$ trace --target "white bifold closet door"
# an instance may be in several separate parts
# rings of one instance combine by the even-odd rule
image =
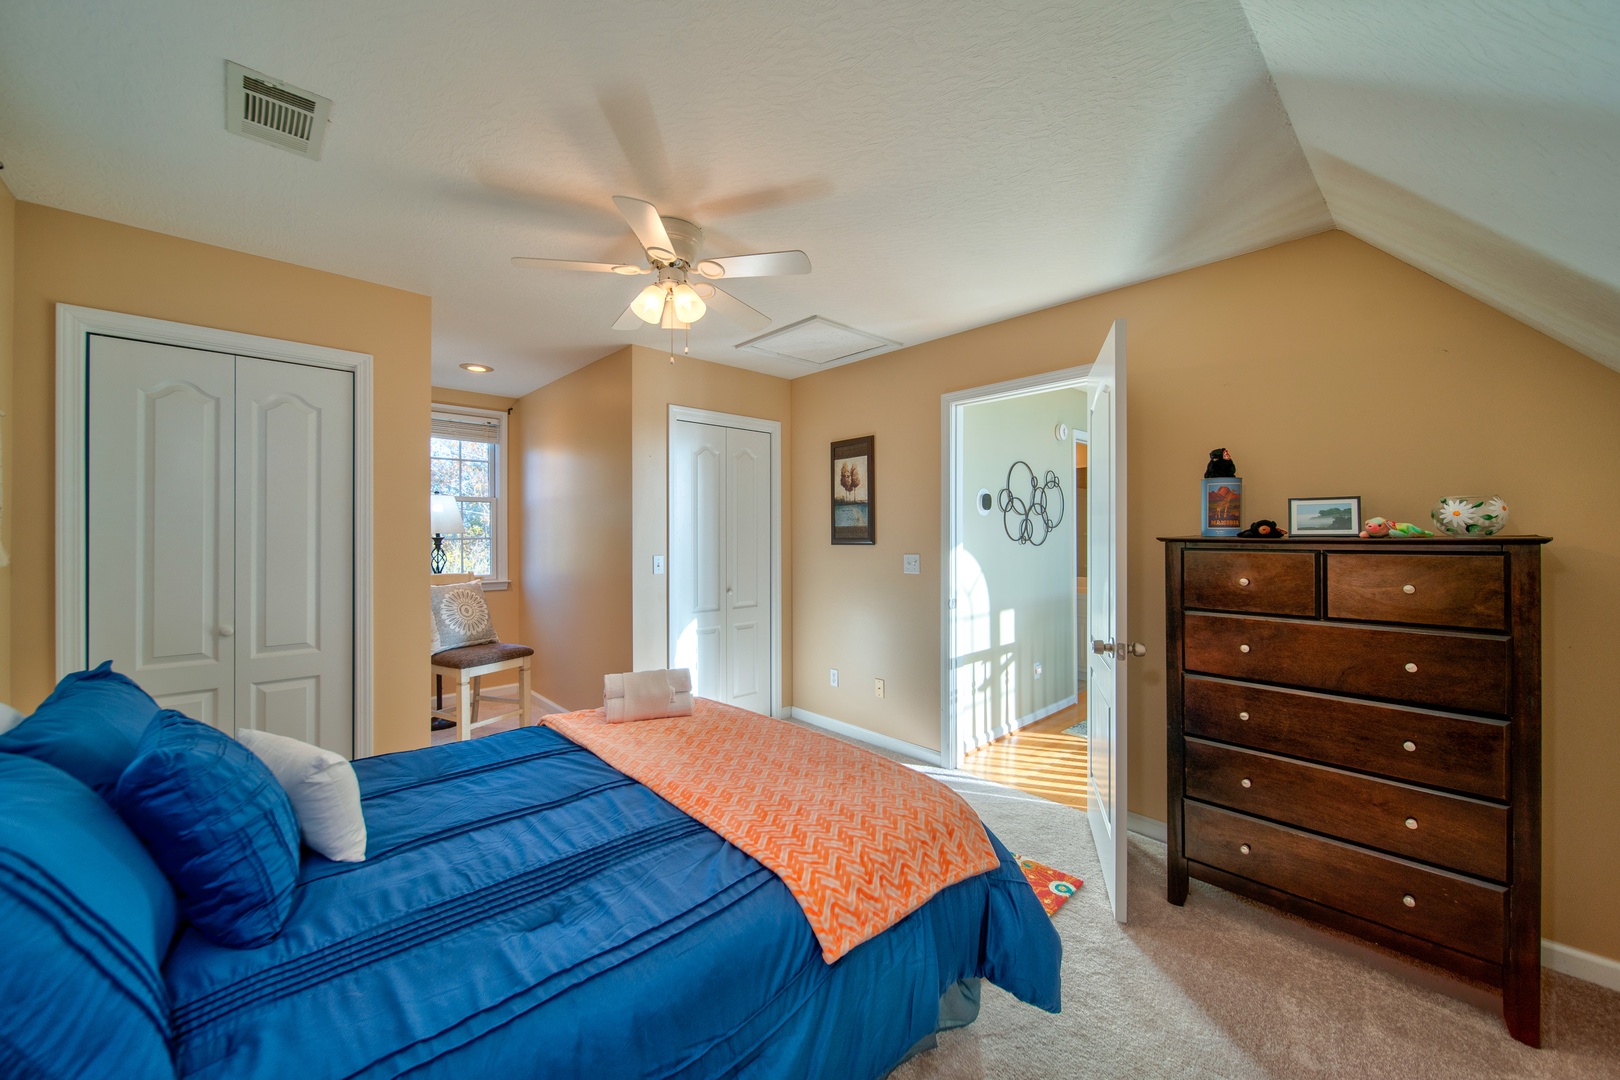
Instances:
[[[89,346],[88,655],[93,663],[109,659],[161,703],[230,733],[247,727],[299,738],[350,756],[353,749],[353,375],[342,371],[96,335]]]
[[[672,421],[669,502],[669,594],[671,666],[692,668],[695,694],[769,715],[772,706],[771,465],[770,437],[766,432],[684,421]]]

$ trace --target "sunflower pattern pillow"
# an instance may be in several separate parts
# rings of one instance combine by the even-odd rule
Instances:
[[[433,638],[431,651],[435,653],[465,646],[496,642],[498,638],[490,617],[480,579],[464,583],[430,587]]]

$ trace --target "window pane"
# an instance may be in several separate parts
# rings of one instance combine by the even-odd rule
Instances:
[[[491,444],[469,441],[461,442],[461,456],[467,459],[485,461],[490,460],[492,448]]]
[[[490,507],[489,503],[473,502],[461,502],[460,506],[465,527],[463,535],[470,536],[487,537],[491,535],[490,526]]]
[[[464,572],[482,576],[489,576],[492,572],[491,539],[463,539]]]
[[[436,437],[432,437],[430,455],[436,458],[454,458],[460,456],[458,448],[459,444],[457,440]]]
[[[491,495],[489,477],[489,465],[483,462],[465,461],[461,463],[461,486],[458,494],[473,496],[487,496]]]
[[[456,460],[443,460],[435,458],[431,462],[431,487],[433,492],[447,494],[460,494],[459,466]]]

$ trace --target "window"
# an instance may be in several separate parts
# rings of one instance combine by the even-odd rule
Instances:
[[[480,410],[447,409],[441,406],[433,410],[431,430],[431,494],[452,494],[458,499],[465,528],[460,536],[445,536],[446,573],[471,574],[497,581],[505,581],[505,561],[502,549],[505,534],[502,520],[504,415]]]

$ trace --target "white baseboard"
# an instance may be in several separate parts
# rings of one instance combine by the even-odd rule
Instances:
[[[1127,830],[1163,843],[1167,841],[1167,827],[1165,822],[1129,811],[1127,818]]]
[[[793,706],[790,711],[792,718],[835,734],[881,749],[915,758],[927,764],[938,766],[943,762],[939,751],[885,735]]]
[[[1620,991],[1620,961],[1548,940],[1542,939],[1542,965],[1548,969],[1588,981],[1612,990]]]
[[[963,747],[963,754],[970,753],[982,748],[992,742],[1078,703],[1077,693],[1008,722],[999,725],[972,745]]]

